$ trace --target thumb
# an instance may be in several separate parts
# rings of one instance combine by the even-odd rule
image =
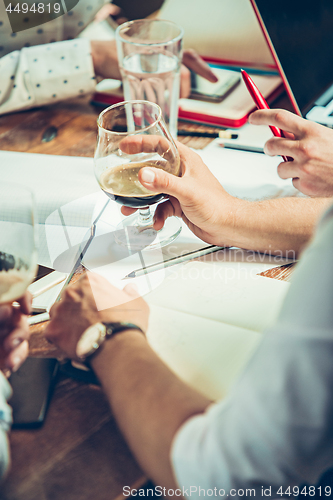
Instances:
[[[184,187],[180,178],[161,169],[153,168],[149,167],[145,167],[140,170],[139,175],[139,180],[144,187],[150,190],[160,192],[171,195],[180,200],[180,199],[184,197]]]
[[[140,295],[137,286],[133,283],[126,285],[123,289],[123,291],[127,293],[129,295],[135,298],[139,297]]]

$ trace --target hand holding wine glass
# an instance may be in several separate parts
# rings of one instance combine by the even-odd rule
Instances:
[[[199,155],[183,144],[176,142],[180,157],[182,177],[170,176],[168,172],[151,168],[141,169],[138,178],[147,191],[163,191],[167,196],[168,200],[158,205],[154,215],[154,229],[159,230],[173,216],[181,217],[184,222],[197,237],[208,243],[220,246],[233,246],[232,213],[236,213],[242,201],[228,194],[220,183],[207,167]],[[149,148],[150,137],[144,137],[141,143],[136,142],[137,151]],[[124,216],[132,216],[134,209],[123,205],[121,210]],[[130,138],[126,142],[135,140]]]
[[[180,176],[180,160],[178,151],[175,144],[164,123],[161,110],[158,105],[145,101],[128,101],[110,107],[103,111],[98,119],[99,133],[95,156],[95,175],[103,191],[116,202],[130,207],[139,208],[139,214],[125,220],[118,229],[125,231],[117,231],[118,243],[124,246],[129,246],[134,250],[164,246],[174,240],[181,231],[181,223],[176,219],[171,217],[161,231],[157,232],[153,227],[153,215],[148,206],[158,203],[165,198],[165,194],[160,191],[153,192],[145,188],[139,180],[139,172],[144,167],[152,167],[163,170],[174,176]]]
[[[0,369],[15,371],[28,355],[28,344],[29,330],[26,315],[30,313],[31,297],[26,291],[34,277],[36,269],[36,248],[34,203],[32,193],[26,189],[14,184],[2,183],[0,187]]]

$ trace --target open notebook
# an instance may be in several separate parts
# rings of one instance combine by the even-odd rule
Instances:
[[[217,400],[223,398],[243,369],[262,339],[262,332],[274,324],[289,286],[288,283],[256,275],[248,270],[240,263],[231,263],[227,266],[212,262],[191,262],[180,268],[177,272],[165,279],[159,287],[145,297],[150,306],[151,314],[147,337],[151,346],[168,366],[183,380],[212,399]]]

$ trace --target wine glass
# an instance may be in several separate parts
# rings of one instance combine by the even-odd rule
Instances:
[[[153,230],[153,213],[148,206],[158,203],[165,198],[165,194],[151,192],[140,183],[138,175],[142,167],[150,167],[159,168],[177,176],[181,174],[179,153],[162,117],[161,109],[157,104],[139,100],[119,103],[104,110],[98,118],[98,137],[94,160],[95,166],[95,174],[102,190],[113,200],[123,205],[140,209],[136,213],[128,217],[117,227],[116,238],[118,243],[137,251],[146,248],[155,248],[167,245],[177,237],[181,230],[181,222],[175,217],[168,218],[163,228],[159,231]]]
[[[23,296],[27,288],[34,278],[37,268],[36,232],[35,223],[35,207],[33,195],[29,190],[19,185],[8,183],[1,183],[0,188],[0,304],[11,303]]]

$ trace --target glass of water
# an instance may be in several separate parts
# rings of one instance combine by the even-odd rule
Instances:
[[[182,45],[183,29],[172,22],[161,20],[137,20],[125,23],[119,26],[116,31],[117,46],[120,71],[122,76],[125,100],[145,100],[158,104],[162,110],[163,117],[173,138],[177,137],[178,102],[180,89],[180,72],[182,56]]]

